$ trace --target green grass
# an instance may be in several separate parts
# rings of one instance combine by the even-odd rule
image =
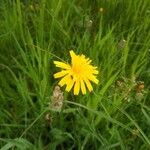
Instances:
[[[0,3],[0,146],[1,150],[16,149],[20,150],[24,149],[47,150],[111,150],[127,150],[150,150],[150,103],[149,99],[150,95],[150,58],[150,0],[92,0],[46,0],[37,1],[31,0],[26,0],[22,1],[18,0],[1,0]],[[61,112],[55,112],[48,107],[54,87],[59,82],[52,77],[57,71],[52,61],[59,60],[70,61],[69,52],[72,48],[78,54],[84,54],[91,59],[94,65],[98,66],[99,73],[98,78],[100,82],[98,85],[94,85],[94,92],[83,95],[74,96],[72,92],[66,93],[65,88],[61,88],[64,93],[64,104]],[[144,82],[144,89],[140,89],[140,81]],[[46,114],[50,115],[49,121],[44,118]],[[101,7],[104,11],[99,11]]]

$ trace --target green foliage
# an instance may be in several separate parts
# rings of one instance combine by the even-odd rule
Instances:
[[[148,150],[150,146],[150,100],[149,102],[150,90],[149,86],[150,80],[150,17],[150,0],[143,1],[139,0],[95,0],[91,1],[85,0],[43,0],[39,1],[29,0],[24,1],[16,0],[0,0],[0,105],[0,146],[1,150],[16,149],[33,149],[37,150],[46,149],[56,150],[54,149],[66,150],[77,149],[81,150],[114,149],[133,149]],[[69,62],[69,50],[72,49],[79,54],[84,54],[88,57],[93,60],[93,64],[97,66],[100,73],[98,77],[100,82],[98,86],[94,85],[94,91],[85,95],[74,96],[72,92],[68,93],[62,88],[64,95],[64,102],[62,111],[58,112],[52,110],[49,106],[54,87],[58,82],[52,77],[56,70],[52,61],[61,59]]]

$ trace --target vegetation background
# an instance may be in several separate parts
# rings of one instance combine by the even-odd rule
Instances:
[[[143,0],[65,0],[1,0],[0,3],[0,146],[1,150],[15,149],[22,150],[56,150],[110,150],[150,150],[150,144],[150,66],[150,0]],[[58,81],[53,78],[53,74],[58,71],[52,61],[61,59],[70,62],[69,53],[69,49],[73,49],[78,54],[84,54],[88,57],[93,60],[93,64],[98,66],[100,73],[98,77],[100,81],[99,85],[94,85],[94,92],[83,95],[74,96],[72,92],[68,93],[62,88],[64,95],[64,102],[62,110],[59,112],[53,111],[49,106],[54,87]]]

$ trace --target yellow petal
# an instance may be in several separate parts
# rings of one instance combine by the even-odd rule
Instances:
[[[96,74],[100,73],[99,72],[97,69],[97,67],[91,65],[87,65],[86,67],[89,73]]]
[[[79,62],[78,56],[73,52],[73,50],[70,51],[71,61],[72,65],[80,63]]]
[[[67,75],[61,79],[58,84],[59,85],[62,87],[63,85],[67,84],[68,81],[70,77],[71,76]]]
[[[62,62],[56,61],[54,61],[54,63],[56,66],[57,67],[64,69],[70,69],[71,68],[70,65],[67,64]]]
[[[74,82],[72,78],[70,77],[69,81],[68,82],[66,87],[66,91],[68,91],[69,92],[73,86],[74,84]]]
[[[99,80],[97,79],[96,78],[94,75],[89,75],[88,78],[90,80],[97,84],[98,84]]]
[[[59,78],[64,76],[69,73],[67,69],[67,71],[65,70],[63,70],[59,72],[54,74],[54,78]]]
[[[75,82],[74,91],[74,95],[78,95],[79,94],[80,86],[80,82],[78,81]]]
[[[71,50],[70,53],[71,58],[72,58],[77,55],[72,51],[74,50]]]
[[[86,94],[86,88],[84,83],[82,79],[81,82],[81,90],[83,94]]]
[[[85,59],[85,54],[84,56],[82,53],[81,58]]]
[[[87,87],[90,92],[94,89],[93,88],[89,80],[88,79],[84,79],[85,82]]]
[[[94,74],[98,74],[100,72],[96,70],[93,70],[92,73]]]
[[[89,64],[93,61],[89,59],[86,60],[88,65],[91,65]]]

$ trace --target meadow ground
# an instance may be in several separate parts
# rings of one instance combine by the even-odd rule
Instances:
[[[150,150],[150,63],[150,0],[52,0],[1,0],[0,3],[0,146],[1,150],[15,149],[22,150],[86,150]],[[70,63],[69,50],[73,50],[77,54],[83,54],[92,60],[92,64],[98,67],[98,84],[92,84],[94,90],[85,94],[74,95],[72,90],[66,93],[64,85],[60,90],[64,93],[63,102],[63,107],[58,108],[60,111],[53,109],[54,89],[60,79],[54,79],[53,75],[60,70],[56,68],[53,62],[55,60],[63,60]]]

